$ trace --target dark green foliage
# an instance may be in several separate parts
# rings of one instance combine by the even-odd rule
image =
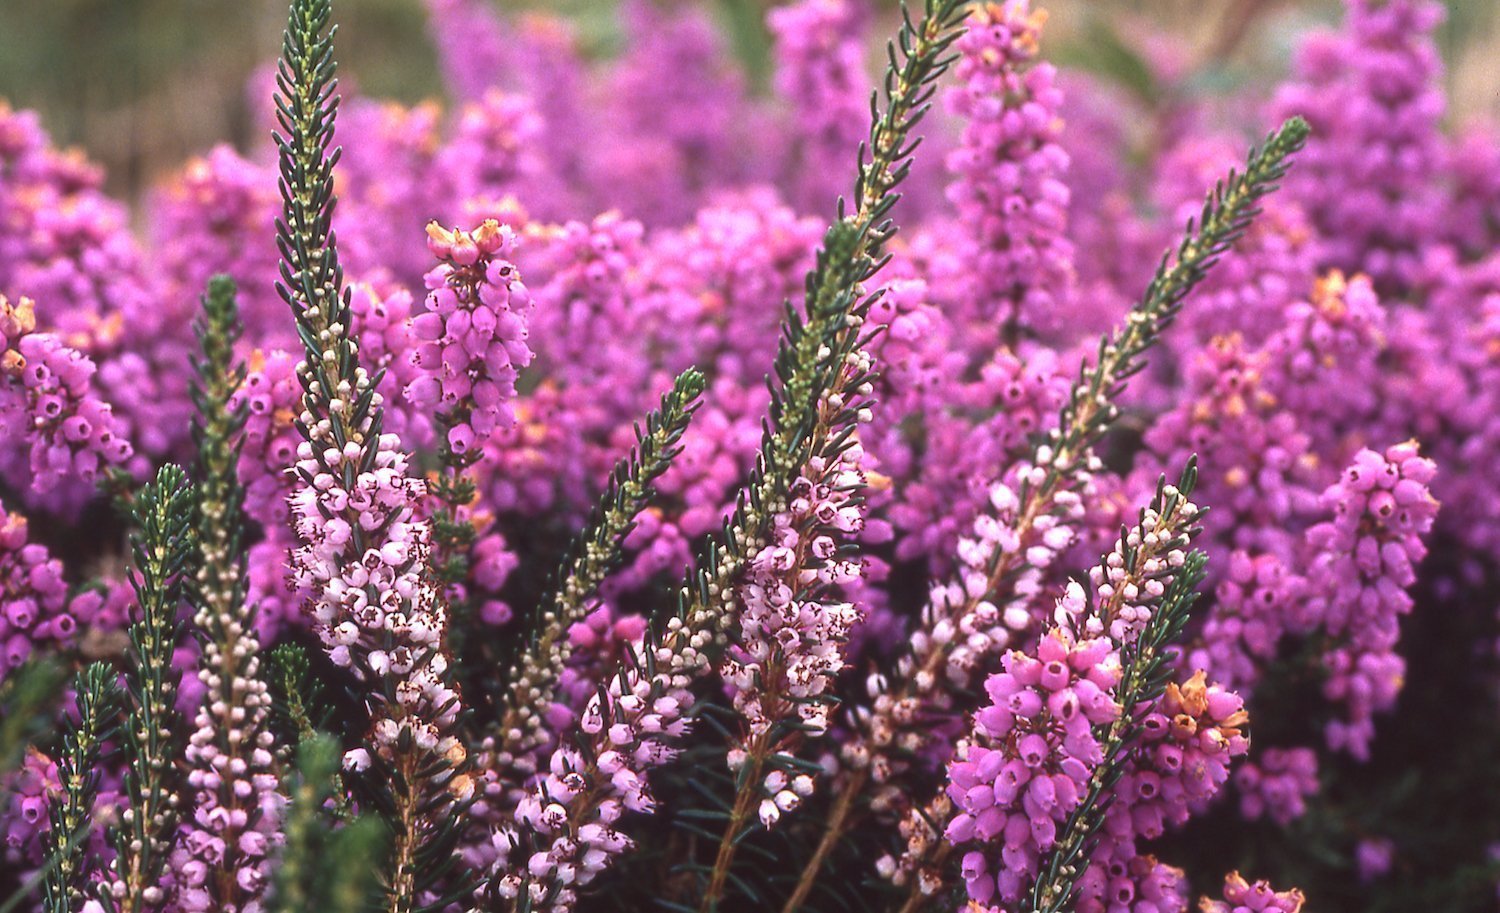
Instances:
[[[332,711],[325,702],[320,684],[310,672],[310,663],[305,648],[298,644],[288,643],[276,646],[268,654],[267,682],[272,696],[273,717],[272,723],[280,744],[293,747],[314,736],[327,720]]]
[[[308,361],[298,373],[305,390],[304,403],[311,415],[329,422],[332,438],[340,447],[363,432],[373,436],[379,434],[380,411],[371,409],[374,386],[359,368],[358,349],[350,335],[351,316],[348,293],[331,224],[335,204],[333,170],[342,150],[331,147],[339,102],[332,45],[337,26],[330,26],[331,0],[293,0],[277,72],[278,155],[283,205],[277,224],[277,241],[281,256],[278,292],[291,308]],[[335,414],[329,407],[336,395],[350,396],[349,408]],[[345,476],[356,469],[345,463]]]
[[[88,852],[87,843],[94,825],[93,814],[100,776],[101,749],[104,742],[114,738],[120,695],[114,670],[103,663],[94,663],[77,674],[74,685],[77,695],[78,721],[68,726],[57,762],[62,795],[49,806],[50,829],[45,836],[46,860],[43,899],[45,913],[76,913],[87,898],[86,890],[95,862]]]
[[[107,907],[129,913],[158,906],[159,882],[177,820],[179,746],[174,736],[181,724],[174,709],[179,671],[173,668],[172,655],[180,632],[177,620],[198,552],[194,492],[181,468],[168,463],[159,470],[155,481],[144,486],[136,497],[132,515],[139,532],[133,541],[135,573],[133,580],[140,615],[129,630],[131,666],[127,678],[129,705],[121,741],[126,764],[125,787],[130,813],[112,835],[118,855],[111,876],[125,888],[118,900],[101,891],[99,898]]]
[[[51,725],[65,672],[54,662],[44,659],[33,659],[11,672],[0,685],[0,774],[8,773],[20,765],[27,745],[31,744]]]
[[[337,782],[341,753],[336,740],[324,735],[312,735],[302,741],[297,750],[295,769],[290,769],[284,779],[284,792],[291,798],[284,825],[285,842],[275,866],[274,886],[268,906],[269,913],[357,913],[373,909],[379,894],[377,863],[384,856],[382,824],[369,814],[334,829],[324,810],[327,803],[337,799],[331,785]]]

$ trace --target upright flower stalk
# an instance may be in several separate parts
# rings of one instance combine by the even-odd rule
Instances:
[[[816,457],[830,467],[849,448],[849,429],[868,410],[870,359],[859,351],[864,316],[870,304],[863,287],[884,262],[883,248],[895,230],[888,217],[899,196],[893,191],[909,173],[915,144],[909,133],[925,114],[932,84],[951,62],[944,54],[958,36],[960,0],[927,0],[921,20],[905,19],[900,35],[890,46],[884,109],[874,104],[867,158],[862,156],[853,209],[829,227],[807,283],[805,310],[799,314],[790,306],[776,361],[773,399],[757,463],[725,531],[710,543],[696,570],[678,591],[676,611],[650,634],[584,709],[576,733],[565,734],[547,764],[548,773],[519,807],[516,832],[496,835],[502,849],[494,881],[499,896],[519,909],[571,909],[577,892],[632,843],[614,826],[626,810],[649,811],[656,806],[646,780],[648,771],[675,756],[673,742],[687,732],[692,680],[711,670],[737,618],[739,587],[752,560],[767,545],[776,515],[788,511],[791,486]]]
[[[441,900],[437,881],[449,869],[462,806],[474,793],[466,749],[456,734],[462,704],[452,686],[446,652],[447,612],[440,586],[429,569],[431,530],[417,518],[425,485],[408,475],[408,459],[395,435],[381,434],[382,398],[360,363],[358,347],[351,336],[349,295],[330,226],[334,203],[332,169],[339,153],[329,151],[337,105],[328,0],[293,0],[278,73],[279,150],[284,210],[277,226],[282,257],[279,291],[294,313],[306,357],[297,369],[303,392],[295,472],[300,483],[290,502],[300,546],[292,554],[292,581],[313,596],[307,610],[330,659],[364,683],[372,721],[366,742],[346,753],[345,766],[361,775],[393,836],[382,873],[386,909],[396,913],[424,910]]]
[[[985,682],[992,704],[976,714],[969,740],[959,745],[946,792],[909,814],[901,827],[909,842],[899,863],[883,862],[881,867],[898,883],[910,886],[904,911],[916,910],[948,882],[944,867],[955,846],[1003,843],[1003,866],[994,866],[983,852],[971,851],[963,858],[962,875],[972,901],[1018,903],[1031,880],[1054,873],[1044,865],[1052,853],[1078,853],[1079,828],[1098,827],[1084,812],[1101,800],[1092,792],[1112,785],[1114,777],[1095,774],[1100,768],[1121,763],[1138,705],[1157,696],[1144,690],[1162,666],[1161,647],[1180,631],[1201,573],[1201,561],[1188,553],[1202,512],[1189,498],[1196,481],[1196,466],[1191,462],[1176,485],[1160,481],[1156,496],[1091,573],[1089,590],[1071,583],[1035,656],[1012,651],[1004,658],[1006,673]],[[924,822],[949,819],[940,839]],[[980,780],[993,784],[989,804],[976,789]],[[1016,839],[1023,826],[1030,837]],[[1074,670],[1059,677],[1058,668]]]
[[[1069,159],[1060,144],[1062,95],[1053,65],[1040,60],[1039,39],[1046,12],[1025,1],[976,3],[966,34],[959,44],[960,57],[955,76],[956,85],[946,96],[951,110],[965,118],[962,143],[947,159],[954,180],[947,192],[959,214],[971,248],[973,282],[957,315],[965,330],[1014,346],[1022,332],[1056,331],[1074,283],[1074,251],[1066,233],[1070,194],[1065,178]]]
[[[59,794],[49,806],[50,829],[46,843],[48,866],[43,886],[43,909],[48,913],[79,913],[90,898],[97,861],[91,858],[90,840],[101,773],[100,766],[103,744],[114,737],[120,696],[114,671],[102,663],[94,663],[79,672],[73,685],[77,695],[78,719],[64,735],[62,752],[58,760]]]
[[[246,601],[246,571],[242,512],[244,493],[236,473],[237,452],[246,416],[245,406],[229,407],[244,378],[244,366],[234,359],[233,347],[240,331],[235,285],[227,276],[211,279],[197,330],[201,349],[194,392],[198,414],[194,430],[199,450],[199,562],[193,594],[195,626],[204,638],[199,676],[206,689],[185,754],[193,802],[172,860],[177,877],[178,905],[185,911],[244,913],[261,910],[282,801],[274,765],[274,740],[268,724],[272,700],[260,671],[260,645]]]
[[[975,538],[984,544],[977,559],[952,587],[938,588],[895,666],[896,675],[880,683],[868,712],[856,716],[859,735],[844,745],[843,754],[851,767],[828,818],[824,835],[783,911],[793,913],[801,906],[824,860],[849,827],[854,802],[872,779],[886,782],[899,767],[894,756],[917,750],[924,741],[930,708],[945,702],[953,686],[965,687],[986,653],[1002,649],[1011,637],[1006,628],[1029,626],[1027,617],[1008,618],[1007,604],[1034,596],[1035,576],[1027,573],[1037,562],[1048,563],[1072,540],[1059,523],[1075,512],[1098,464],[1092,448],[1119,415],[1118,398],[1129,378],[1145,367],[1144,355],[1173,322],[1187,294],[1255,218],[1258,201],[1274,189],[1308,134],[1306,123],[1292,118],[1249,155],[1244,172],[1233,172],[1207,196],[1200,220],[1190,223],[1178,248],[1165,254],[1145,293],[1121,325],[1102,339],[1096,359],[1082,368],[1056,423],[1010,481],[997,483],[990,498],[996,515],[980,515]],[[984,638],[953,637],[953,631],[986,631]],[[927,803],[913,796],[899,799],[918,809]]]
[[[127,681],[129,704],[121,741],[126,764],[125,793],[130,805],[112,836],[117,856],[97,899],[112,913],[133,913],[161,909],[168,898],[161,882],[181,812],[178,798],[180,761],[174,737],[178,724],[175,708],[179,673],[172,664],[179,633],[177,615],[198,556],[193,531],[196,516],[194,491],[182,469],[169,463],[138,494],[132,511],[139,532],[133,542],[135,562],[133,579],[140,618],[129,628],[133,670]]]
[[[735,643],[721,667],[721,674],[734,691],[734,706],[744,722],[744,731],[727,755],[730,768],[735,774],[736,795],[725,825],[712,871],[698,908],[704,912],[718,908],[736,852],[753,812],[767,829],[798,807],[814,791],[818,765],[797,757],[796,750],[807,738],[823,735],[829,728],[835,700],[831,689],[845,666],[844,647],[860,613],[839,591],[861,578],[863,568],[853,552],[853,540],[864,526],[862,449],[856,441],[832,465],[815,456],[789,491],[787,510],[774,518],[769,543],[755,555],[740,589],[741,609]]]
[[[545,711],[556,701],[559,681],[573,648],[567,632],[597,605],[597,592],[607,573],[619,562],[621,543],[653,495],[652,484],[672,465],[705,386],[704,374],[691,368],[677,377],[671,390],[662,397],[659,408],[647,416],[644,433],[637,425],[635,447],[615,467],[597,505],[559,567],[556,589],[540,602],[533,637],[511,669],[502,707],[493,761],[504,779],[517,786],[536,771],[536,753],[551,735],[543,728]]]
[[[466,470],[479,460],[485,443],[496,431],[515,424],[510,402],[515,398],[518,370],[531,362],[533,354],[527,343],[530,296],[512,260],[517,241],[512,229],[488,219],[471,231],[445,229],[433,222],[427,228],[428,248],[440,263],[424,277],[429,289],[426,312],[412,319],[411,331],[419,342],[411,356],[418,373],[405,390],[405,397],[416,406],[434,411],[442,437],[438,455],[443,467],[432,490],[443,506],[432,523],[439,571],[445,584],[462,584],[468,572],[468,549],[473,545],[474,528],[459,512],[476,494]]]

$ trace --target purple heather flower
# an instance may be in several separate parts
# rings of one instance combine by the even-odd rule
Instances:
[[[1205,897],[1200,903],[1201,913],[1299,913],[1305,898],[1299,890],[1277,891],[1266,881],[1248,882],[1236,872],[1226,877],[1223,892],[1223,900],[1212,900]]]
[[[767,543],[753,557],[739,591],[741,606],[737,641],[719,672],[734,692],[734,704],[745,730],[729,754],[730,769],[738,770],[752,751],[764,757],[784,751],[785,736],[774,736],[772,729],[795,719],[803,733],[822,736],[829,728],[832,709],[827,699],[845,664],[844,644],[861,613],[841,592],[863,575],[860,562],[843,551],[864,527],[862,449],[856,442],[831,464],[816,456],[787,491],[787,509],[774,516]],[[768,828],[812,793],[814,782],[808,774],[792,775],[777,766],[764,774],[758,816]]]
[[[1046,13],[1031,10],[1028,0],[978,4],[956,46],[961,55],[955,70],[957,86],[948,96],[951,111],[966,120],[962,144],[947,156],[954,180],[948,192],[963,224],[971,251],[971,287],[955,322],[981,340],[993,340],[997,331],[1014,344],[1017,332],[1050,333],[1060,328],[1075,280],[1072,245],[1065,235],[1070,192],[1063,179],[1068,166],[1067,154],[1059,144],[1061,95],[1052,65],[1039,61],[1039,37]]]
[[[1416,581],[1416,567],[1428,552],[1423,537],[1432,529],[1439,505],[1428,488],[1437,471],[1433,462],[1420,456],[1415,441],[1390,447],[1383,453],[1362,449],[1339,479],[1324,492],[1322,501],[1333,517],[1306,532],[1311,565],[1307,575],[1311,615],[1333,641],[1323,658],[1329,674],[1323,688],[1327,698],[1345,707],[1346,719],[1330,721],[1325,732],[1330,745],[1362,759],[1367,757],[1374,727],[1373,714],[1392,708],[1403,679],[1404,662],[1394,649],[1399,639],[1399,621],[1414,605],[1408,590]]]
[[[836,198],[849,192],[848,184],[855,152],[868,135],[868,93],[871,80],[864,67],[863,11],[859,0],[798,0],[770,10],[766,20],[774,39],[775,87],[790,109],[793,126],[789,168],[794,200],[801,212],[830,213]]]
[[[1311,748],[1300,747],[1287,749],[1273,748],[1261,753],[1260,757],[1242,766],[1234,775],[1234,783],[1240,795],[1240,811],[1245,818],[1251,820],[1268,817],[1283,827],[1306,813],[1306,798],[1315,795],[1319,788],[1317,755]]]
[[[947,795],[956,811],[945,827],[945,838],[963,853],[962,874],[970,900],[984,906],[998,899],[1008,904],[1018,901],[1036,873],[1040,856],[1055,845],[1067,820],[1087,792],[1090,775],[1105,757],[1096,726],[1113,722],[1122,711],[1112,694],[1121,672],[1119,655],[1106,638],[1076,641],[1062,628],[1044,635],[1034,655],[1011,650],[1003,659],[1004,672],[989,676],[984,685],[989,702],[974,715],[972,733],[961,743],[948,770]]]
[[[0,294],[0,437],[7,445],[0,452],[0,473],[18,490],[50,507],[74,512],[88,496],[90,484],[102,470],[127,463],[133,450],[110,405],[100,399],[94,387],[95,365],[89,358],[64,344],[56,335],[36,332],[36,316],[32,300],[23,298],[14,304]]]
[[[1322,237],[1327,265],[1370,274],[1383,294],[1408,291],[1417,280],[1422,245],[1436,240],[1444,207],[1442,189],[1432,178],[1443,169],[1446,150],[1439,129],[1446,105],[1441,89],[1441,60],[1433,34],[1444,16],[1443,4],[1429,0],[1346,0],[1346,23],[1341,33],[1316,35],[1304,45],[1297,61],[1299,81],[1283,87],[1274,104],[1277,113],[1303,115],[1313,127],[1312,136],[1290,181],[1289,193],[1302,202]]]
[[[533,359],[527,340],[531,297],[511,259],[516,241],[512,230],[488,220],[472,231],[447,231],[434,223],[428,226],[428,246],[440,264],[426,275],[426,312],[411,319],[411,333],[419,342],[410,356],[419,373],[405,388],[406,398],[420,408],[434,410],[445,430],[447,446],[460,457],[482,447],[495,431],[515,424],[510,402],[515,398],[518,371]]]

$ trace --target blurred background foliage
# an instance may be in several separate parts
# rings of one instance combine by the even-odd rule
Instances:
[[[39,109],[49,130],[60,143],[80,146],[107,169],[111,191],[132,197],[190,156],[224,140],[244,149],[270,140],[252,134],[250,77],[276,54],[285,13],[283,0],[0,0],[0,96],[15,106]],[[1147,96],[1158,90],[1137,53],[1144,40],[1171,42],[1191,63],[1187,85],[1194,91],[1215,92],[1250,79],[1265,81],[1283,74],[1296,36],[1309,27],[1338,18],[1339,0],[1042,0],[1051,12],[1048,53],[1056,62],[1096,70]],[[426,31],[422,0],[339,0],[341,75],[364,93],[410,103],[441,95],[440,79]],[[1450,14],[1444,33],[1453,118],[1500,113],[1500,0],[1448,0]],[[507,15],[539,10],[573,19],[583,47],[593,56],[612,55],[618,43],[614,0],[494,0]],[[735,51],[756,83],[765,84],[767,41],[762,20],[773,0],[676,0],[709,4],[721,19]],[[896,0],[876,0],[887,15],[895,15]]]

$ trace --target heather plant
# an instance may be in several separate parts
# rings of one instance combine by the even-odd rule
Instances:
[[[146,199],[141,237],[84,158],[55,149],[33,113],[0,111],[0,769],[4,908],[79,913],[238,911],[940,910],[1143,913],[1301,909],[1488,908],[1500,883],[1495,704],[1500,512],[1493,444],[1500,443],[1500,152],[1486,126],[1446,133],[1432,0],[1348,0],[1340,31],[1308,37],[1285,84],[1204,98],[1162,48],[1129,60],[1154,85],[1183,79],[1140,139],[1137,101],[1048,60],[1045,11],[1027,1],[924,0],[903,7],[873,73],[863,34],[886,20],[860,0],[790,0],[766,15],[770,80],[751,79],[698,5],[622,0],[623,50],[590,60],[564,20],[504,17],[482,0],[432,0],[425,5],[452,103],[401,107],[340,89],[331,0],[293,0],[265,110],[275,143],[196,158]],[[1258,110],[1279,127],[1229,127]]]

